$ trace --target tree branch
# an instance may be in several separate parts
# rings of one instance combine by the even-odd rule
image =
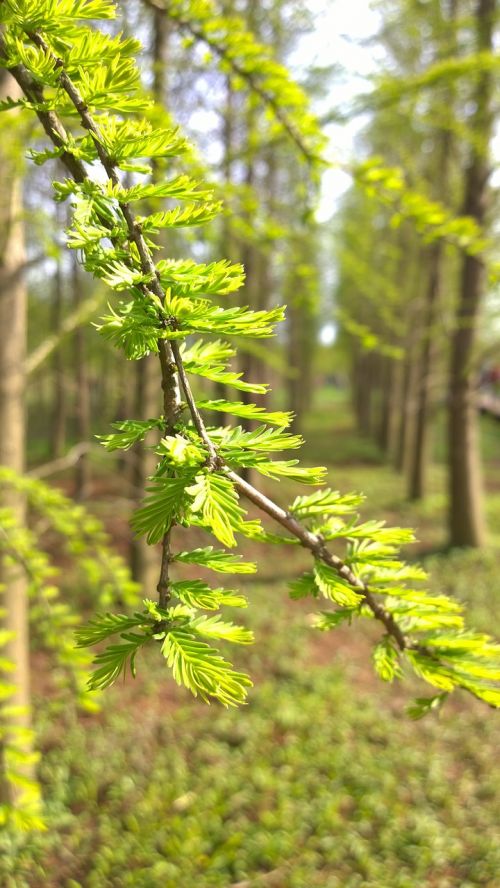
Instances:
[[[174,383],[173,364],[177,367],[193,422],[208,451],[211,467],[224,468],[226,473],[237,489],[259,508],[291,533],[316,557],[332,568],[362,596],[376,619],[384,625],[387,632],[395,641],[401,651],[409,647],[407,640],[393,617],[378,602],[370,590],[341,559],[329,552],[321,538],[304,528],[296,519],[225,466],[224,462],[211,441],[202,418],[196,406],[177,343],[158,339],[167,430],[174,423],[179,400],[177,387]],[[64,69],[62,60],[53,56],[56,65],[60,70],[60,84],[72,102],[79,115],[83,126],[92,135],[98,156],[110,180],[116,185],[121,185],[116,166],[108,154],[101,139],[100,132],[78,90]],[[130,239],[137,247],[143,271],[152,277],[149,287],[163,304],[165,295],[156,266],[129,204],[118,201],[128,228]],[[168,603],[169,589],[170,534],[166,533],[162,542],[162,562],[157,592],[163,607]],[[44,128],[54,144],[62,147],[66,136],[64,128],[55,114],[50,111],[50,120]],[[75,168],[73,156],[65,151],[60,158],[77,182],[89,177],[79,162]],[[10,70],[24,91],[26,86],[28,97],[34,95],[32,78],[20,65]],[[38,33],[29,34],[31,40],[45,52],[53,55],[48,45]],[[43,93],[35,83],[38,102],[43,100]],[[41,122],[47,117],[47,112],[36,110]],[[149,289],[143,284],[143,293],[147,297]],[[160,318],[161,325],[165,326],[164,318]]]
[[[254,93],[260,97],[263,102],[271,108],[274,115],[295,144],[308,164],[318,163],[322,159],[311,152],[304,140],[276,98],[259,84],[253,73],[241,66],[236,59],[226,52],[224,47],[200,30],[188,20],[183,19],[169,10],[168,1],[165,5],[159,0],[144,0],[145,4],[155,11],[159,11],[171,18],[183,29],[198,41],[204,43],[222,60],[232,69],[234,74],[243,79]]]
[[[63,340],[92,315],[101,302],[101,296],[92,295],[79,308],[66,317],[62,323],[60,331],[48,337],[36,348],[31,353],[26,359],[25,370],[28,375],[36,371],[61,344]]]

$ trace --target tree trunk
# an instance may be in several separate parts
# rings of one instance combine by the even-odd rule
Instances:
[[[64,363],[62,347],[58,346],[54,351],[53,364],[53,412],[51,428],[51,455],[53,459],[57,459],[63,455],[65,449],[66,437],[67,398]],[[58,259],[54,283],[52,321],[52,331],[56,334],[60,333],[63,316],[63,285],[61,265]]]
[[[373,380],[372,376],[373,364],[373,357],[372,353],[366,352],[361,352],[358,365],[358,388],[359,392],[358,401],[359,423],[359,430],[360,434],[366,437],[370,436],[372,428],[373,402]]]
[[[483,501],[475,387],[474,351],[478,318],[485,285],[485,267],[482,257],[468,255],[463,257],[455,330],[452,341],[449,386],[449,489],[450,497],[449,528],[451,545],[479,547],[484,544],[486,532]],[[492,105],[493,80],[491,71],[485,70],[477,74],[474,117],[471,123],[475,135],[465,176],[465,194],[462,213],[473,218],[482,226],[485,222],[489,171],[488,147],[491,139],[493,122]],[[492,51],[494,30],[495,0],[478,0],[476,11],[477,51]]]
[[[22,209],[22,181],[13,143],[7,142],[6,148],[0,149],[2,173],[0,184],[0,464],[22,474],[25,467],[25,375],[27,294],[23,270],[26,261]],[[29,654],[29,610],[27,580],[22,567],[10,563],[4,558],[0,558],[0,582],[4,588],[2,599],[2,628],[13,635],[3,648],[1,653],[13,664],[13,671],[9,675],[9,682],[15,689],[7,703],[14,709],[3,724],[8,744],[10,737],[28,757],[31,751],[30,731],[31,723],[31,708]],[[25,522],[25,500],[18,493],[2,491],[1,505],[10,509],[21,527]],[[24,791],[9,781],[5,769],[7,762],[2,753],[2,778],[0,782],[1,801],[15,805]],[[0,70],[0,98],[18,98],[20,91],[8,73]],[[33,766],[26,762],[19,767],[24,776],[30,778],[33,774]],[[22,742],[16,741],[14,733],[19,730],[26,732]]]
[[[315,343],[316,322],[311,305],[307,298],[301,298],[301,289],[307,287],[307,283],[303,283],[296,270],[290,281],[286,298],[287,308],[287,339],[288,367],[290,374],[287,378],[288,400],[288,409],[293,412],[292,429],[294,433],[299,434],[303,432],[304,420],[311,407],[313,383],[313,363]]]
[[[430,446],[430,423],[432,382],[437,356],[436,332],[435,327],[439,305],[441,300],[444,272],[445,253],[443,240],[439,240],[430,247],[428,260],[429,272],[424,310],[423,339],[420,357],[420,377],[418,385],[415,422],[415,440],[409,472],[408,498],[412,501],[420,500],[424,496],[426,475]],[[435,181],[434,189],[436,200],[447,203],[449,195],[449,181],[450,167],[453,145],[453,135],[450,129],[442,129],[437,136],[437,163],[432,172]],[[444,24],[449,37],[441,48],[437,61],[448,58],[450,54],[456,54],[456,24],[457,4],[456,0],[450,0],[444,11]],[[446,98],[451,108],[455,100],[453,87],[446,89]]]
[[[426,470],[428,462],[430,423],[430,405],[432,376],[435,365],[435,335],[434,326],[440,297],[444,254],[442,241],[438,241],[430,248],[429,265],[429,278],[427,290],[422,344],[418,370],[414,426],[414,437],[413,448],[410,456],[408,498],[412,501],[420,500],[424,495]]]
[[[382,356],[381,374],[382,388],[381,393],[380,418],[378,436],[378,444],[383,454],[388,455],[390,452],[391,442],[393,438],[393,428],[395,420],[394,409],[395,368],[393,359],[389,356]]]
[[[414,353],[414,344],[410,342],[407,359],[405,359],[401,382],[401,404],[399,428],[397,438],[397,446],[395,456],[395,467],[397,471],[405,473],[410,463],[414,440],[415,406],[417,375],[418,370]]]
[[[90,400],[90,390],[86,343],[86,330],[84,325],[79,325],[75,333],[76,391],[76,429],[79,442],[89,442],[91,433]],[[82,453],[76,465],[75,482],[75,496],[78,501],[88,498],[90,485],[90,467],[87,453]],[[75,256],[73,256],[72,275],[74,309],[79,310],[82,300],[82,286],[80,270]]]

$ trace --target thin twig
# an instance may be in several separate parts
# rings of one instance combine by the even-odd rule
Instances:
[[[185,397],[196,429],[207,449],[209,454],[209,465],[211,469],[222,468],[223,462],[208,434],[201,415],[197,407],[183,363],[181,354],[177,343],[173,342],[172,349]]]
[[[28,355],[25,365],[26,374],[31,374],[37,370],[75,329],[88,320],[99,306],[102,300],[101,295],[94,295],[85,300],[85,302],[63,320],[59,331],[49,336],[36,348]]]
[[[346,563],[327,549],[323,540],[303,527],[299,521],[230,469],[226,474],[234,484],[238,491],[244,495],[260,509],[272,518],[299,540],[300,544],[311,552],[315,557],[330,566],[358,592],[364,597],[366,603],[376,618],[384,624],[388,632],[396,641],[401,651],[408,647],[408,642],[392,615],[379,604],[373,594],[360,578],[356,576]]]
[[[35,468],[28,472],[28,477],[39,479],[44,478],[62,471],[75,465],[83,455],[93,450],[101,449],[90,442],[83,441],[73,446],[64,456]]]

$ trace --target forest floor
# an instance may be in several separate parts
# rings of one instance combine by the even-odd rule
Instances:
[[[219,705],[204,706],[176,687],[154,655],[140,661],[138,678],[109,689],[97,716],[58,712],[40,706],[42,753],[41,777],[47,802],[48,832],[9,844],[0,863],[0,884],[13,888],[280,888],[494,888],[500,887],[500,776],[498,765],[500,730],[497,714],[465,695],[457,695],[439,714],[413,723],[404,712],[413,695],[427,689],[410,681],[393,687],[376,679],[370,661],[370,641],[377,633],[372,624],[317,634],[308,623],[315,601],[290,602],[285,585],[307,564],[307,553],[250,546],[248,553],[260,563],[257,577],[237,577],[251,602],[242,619],[256,631],[256,645],[233,651],[235,663],[251,672],[255,685],[243,711],[224,711]],[[468,605],[471,622],[479,629],[493,631],[500,590],[500,425],[489,419],[482,424],[491,544],[485,552],[445,552],[445,471],[439,463],[431,470],[428,496],[418,507],[405,502],[402,479],[382,463],[376,448],[353,433],[351,416],[341,396],[322,392],[306,431],[305,462],[330,466],[330,487],[363,491],[368,497],[362,514],[417,528],[419,543],[414,549],[431,574],[431,588],[454,594]],[[278,497],[285,504],[296,491],[282,484]],[[102,516],[112,513],[111,499],[97,504]]]

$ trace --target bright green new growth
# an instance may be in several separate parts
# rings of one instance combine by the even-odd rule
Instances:
[[[313,166],[321,162],[326,139],[315,117],[311,112],[307,97],[299,86],[291,80],[285,67],[276,61],[270,48],[257,42],[254,36],[247,28],[243,19],[229,14],[210,0],[146,0],[151,8],[163,11],[192,42],[199,42],[207,46],[218,62],[220,68],[231,77],[235,89],[249,89],[263,104],[270,119],[270,138],[284,134],[291,138],[303,159]]]
[[[87,710],[94,711],[100,707],[87,691],[91,674],[91,658],[85,650],[75,648],[74,633],[82,618],[62,596],[57,584],[59,569],[52,564],[44,549],[44,537],[47,532],[58,541],[59,551],[69,558],[76,569],[75,578],[88,595],[88,604],[93,607],[133,606],[137,595],[137,585],[131,580],[128,569],[120,557],[111,551],[108,538],[99,521],[82,507],[39,480],[28,477],[21,477],[6,467],[0,467],[0,492],[14,490],[24,496],[31,512],[38,519],[35,531],[22,527],[10,508],[0,508],[0,555],[20,567],[27,577],[30,602],[30,638],[35,649],[50,653],[54,667],[52,675],[58,693],[52,706],[62,707],[69,691],[72,701]],[[0,693],[1,711],[0,732],[5,780],[22,791],[17,806],[0,805],[0,827],[9,821],[21,829],[44,828],[40,816],[38,784],[22,771],[28,762],[37,760],[38,753],[26,753],[25,740],[32,732],[10,721],[9,715],[16,712],[10,701],[14,690],[11,680],[13,665],[2,653],[2,649],[9,640],[8,630],[0,630]]]
[[[188,375],[200,376],[245,390],[264,391],[265,385],[249,385],[228,366],[234,351],[220,336],[270,337],[284,310],[259,311],[215,305],[210,297],[232,294],[243,282],[242,268],[223,261],[204,265],[190,261],[154,260],[158,229],[203,223],[219,210],[208,189],[184,176],[157,183],[151,176],[150,158],[180,156],[187,146],[177,131],[156,129],[130,115],[148,106],[133,61],[134,44],[91,30],[82,19],[113,17],[114,4],[104,0],[3,0],[0,6],[3,25],[2,56],[27,97],[19,103],[36,113],[54,147],[50,151],[30,152],[39,164],[57,155],[72,177],[55,184],[57,200],[71,199],[74,223],[68,234],[68,245],[81,251],[85,268],[119,294],[98,330],[133,360],[152,352],[160,357],[165,414],[146,423],[133,420],[122,422],[102,441],[108,450],[129,449],[152,428],[162,429],[157,468],[133,521],[134,530],[163,547],[157,604],[147,598],[144,611],[130,617],[113,613],[99,615],[77,633],[80,647],[111,641],[97,656],[90,688],[104,688],[129,669],[135,674],[137,655],[145,645],[157,645],[176,681],[208,701],[215,698],[227,706],[242,703],[251,682],[220,654],[218,644],[251,642],[250,632],[221,618],[220,606],[243,607],[247,602],[236,592],[170,576],[187,562],[224,573],[248,573],[255,568],[222,549],[204,548],[178,553],[171,551],[171,529],[177,525],[202,527],[228,549],[236,546],[239,535],[271,544],[302,544],[313,556],[312,570],[292,583],[291,596],[321,598],[331,606],[316,621],[322,631],[359,617],[377,619],[385,631],[374,652],[374,667],[382,679],[392,681],[407,667],[438,690],[432,698],[420,700],[411,711],[415,717],[436,706],[457,686],[495,706],[500,706],[500,645],[465,628],[459,604],[444,596],[429,596],[421,586],[425,572],[399,559],[399,547],[413,540],[412,532],[371,521],[360,524],[357,513],[362,498],[354,494],[342,495],[328,489],[298,497],[286,512],[238,476],[240,469],[250,467],[270,478],[288,477],[312,485],[322,482],[324,469],[299,467],[295,460],[272,460],[271,453],[299,447],[302,439],[285,431],[291,417],[238,402],[194,398]],[[261,420],[264,424],[251,432],[235,426],[210,427],[201,418],[204,410]],[[266,531],[257,519],[247,520],[240,493],[279,524],[285,535]],[[203,17],[206,4],[172,4],[171,11],[187,9]],[[342,559],[329,549],[330,542],[344,546]],[[218,341],[184,341],[208,333]],[[122,173],[133,171],[133,184],[127,187]],[[160,199],[185,202],[161,208]],[[306,117],[304,139],[310,131],[310,119]]]

